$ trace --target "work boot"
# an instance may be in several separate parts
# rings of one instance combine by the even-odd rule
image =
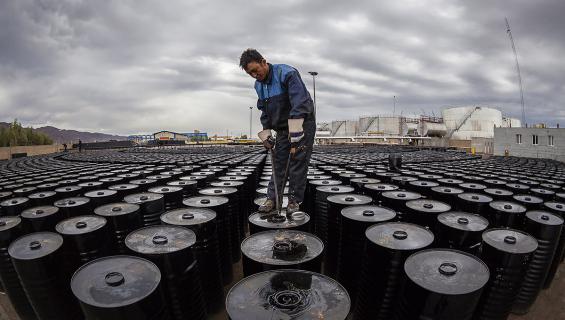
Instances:
[[[271,212],[274,208],[275,204],[273,200],[271,199],[267,199],[263,204],[259,206],[258,211],[262,213],[266,213]]]
[[[299,205],[299,203],[294,200],[289,200],[289,202],[287,206],[287,211],[286,211],[288,215],[289,215],[295,212],[300,210]]]

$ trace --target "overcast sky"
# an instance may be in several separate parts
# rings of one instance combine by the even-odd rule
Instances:
[[[319,121],[356,118],[361,115],[393,113],[393,95],[396,99],[396,113],[439,115],[444,106],[482,105],[499,107],[507,116],[521,117],[520,98],[514,59],[504,20],[508,16],[516,45],[522,74],[527,122],[565,123],[565,0],[462,1],[446,0],[377,1],[279,0],[275,1],[149,0],[110,1],[64,0],[0,0],[0,122],[17,118],[28,126],[52,125],[61,128],[121,134],[150,133],[163,129],[184,132],[197,129],[211,133],[249,133],[249,107],[257,104],[252,80],[237,66],[243,48],[257,48],[270,62],[290,64],[298,69],[312,95],[312,79],[307,72],[317,70],[316,91]],[[259,130],[259,113],[256,107],[253,111],[253,134]]]

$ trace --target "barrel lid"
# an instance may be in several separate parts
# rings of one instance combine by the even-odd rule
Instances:
[[[206,176],[215,175],[215,172],[211,171],[200,171],[196,172],[192,172],[191,175],[196,176]]]
[[[368,239],[376,245],[395,250],[416,250],[426,247],[432,243],[434,239],[434,235],[427,229],[418,225],[409,223],[391,222],[385,222],[370,227],[366,230],[365,234]]]
[[[463,183],[459,184],[459,186],[466,189],[481,190],[485,189],[488,187],[482,184],[471,182],[466,182],[468,183]]]
[[[137,193],[125,196],[123,200],[129,203],[139,204],[158,200],[162,199],[165,197],[161,194],[160,194],[149,192],[145,192],[141,193]]]
[[[219,196],[197,196],[193,197],[190,197],[183,200],[183,204],[186,206],[193,207],[214,207],[223,205],[229,202],[229,200],[227,197]]]
[[[13,228],[14,227],[18,226],[21,222],[21,218],[17,216],[3,216],[5,217],[0,217],[0,232],[2,232]]]
[[[108,189],[113,190],[131,190],[139,188],[138,185],[134,184],[116,184],[108,187]]]
[[[530,187],[528,185],[517,183],[507,183],[506,186],[512,189],[521,190],[528,190]]]
[[[25,193],[36,190],[38,188],[31,186],[26,186],[28,187],[24,187],[13,190],[14,193]]]
[[[347,193],[354,192],[354,188],[350,186],[341,185],[327,186],[322,185],[322,186],[315,187],[317,191],[329,193]]]
[[[307,175],[307,180],[326,180],[331,179],[331,176],[329,175],[316,174],[314,175]]]
[[[447,212],[440,214],[437,218],[439,222],[446,226],[460,230],[466,231],[477,232],[486,230],[489,224],[487,219],[479,215],[456,211]]]
[[[8,198],[8,197],[12,196],[13,193],[10,191],[0,191],[0,199]]]
[[[78,300],[87,305],[103,308],[114,308],[133,305],[147,297],[158,288],[161,278],[161,273],[156,265],[145,259],[132,256],[119,255],[101,258],[92,261],[82,266],[76,271],[71,280],[71,288],[73,293]]]
[[[28,198],[33,199],[40,199],[52,197],[56,195],[56,193],[55,191],[51,191],[45,190],[46,191],[42,191],[38,192],[28,195]]]
[[[513,196],[513,199],[520,202],[527,203],[535,204],[539,204],[543,203],[543,199],[539,198],[540,197],[530,195],[522,194],[517,194]]]
[[[555,194],[555,191],[547,189],[541,188],[531,188],[530,191],[536,194],[553,195]]]
[[[463,180],[448,178],[442,178],[444,179],[440,179],[436,180],[440,183],[449,184],[460,184],[465,182]]]
[[[130,184],[143,185],[148,184],[152,184],[157,182],[157,180],[153,179],[146,178],[144,179],[138,179],[132,180],[129,182]]]
[[[382,193],[381,196],[385,198],[392,199],[397,199],[406,201],[419,199],[422,197],[421,194],[415,192],[407,191],[400,191],[396,190],[398,191],[387,191]]]
[[[541,182],[540,187],[551,190],[557,190],[561,188],[561,186],[557,184],[551,183],[542,183]]]
[[[499,196],[512,196],[513,194],[513,192],[505,189],[495,188],[487,188],[482,191],[490,195]]]
[[[242,253],[249,258],[257,262],[270,265],[289,266],[309,261],[321,255],[324,248],[323,242],[319,238],[312,234],[306,232],[290,230],[270,230],[253,234],[242,241],[241,248]]]
[[[464,192],[464,190],[455,187],[443,186],[439,186],[431,188],[432,191],[443,194],[456,194],[454,195],[460,194]]]
[[[372,198],[367,196],[355,194],[339,194],[335,195],[332,195],[327,198],[327,201],[332,203],[346,205],[364,205],[369,204],[372,202]]]
[[[451,206],[443,202],[430,199],[419,199],[407,201],[405,205],[412,210],[424,213],[443,213],[451,210]]]
[[[210,183],[211,186],[216,187],[238,187],[244,185],[244,182],[240,181],[218,181]]]
[[[77,185],[69,185],[67,186],[60,187],[55,189],[56,192],[61,193],[70,192],[74,192],[78,191],[82,189],[83,188]]]
[[[247,179],[247,177],[243,176],[232,176],[234,175],[229,176],[225,175],[227,176],[222,176],[217,178],[218,180],[227,181],[242,181]]]
[[[337,180],[327,179],[323,179],[325,180],[309,180],[309,184],[317,186],[326,186],[341,185],[342,183],[341,181]]]
[[[90,198],[97,198],[108,197],[113,196],[117,194],[117,191],[115,190],[99,189],[101,190],[95,190],[85,193],[84,196]]]
[[[326,276],[317,273],[301,270],[289,270],[283,269],[262,272],[250,276],[236,283],[228,293],[226,300],[226,309],[230,319],[244,319],[248,320],[271,319],[283,319],[304,320],[308,319],[341,320],[346,318],[350,309],[351,301],[347,292],[338,282]]]
[[[458,195],[457,195],[460,199],[471,202],[480,203],[487,203],[493,201],[493,199],[489,196],[481,194],[464,192]]]
[[[351,183],[355,183],[370,184],[380,183],[380,181],[379,179],[364,177],[362,178],[354,178],[350,180]]]
[[[391,191],[399,189],[400,188],[396,185],[383,183],[377,183],[375,184],[365,184],[364,187],[365,188],[372,190],[381,191]]]
[[[58,233],[65,235],[75,235],[84,234],[95,231],[105,226],[107,222],[105,218],[100,216],[92,215],[83,215],[65,219],[58,223],[55,228]]]
[[[430,187],[428,188],[439,186],[439,183],[431,181],[419,180],[415,180],[417,181],[410,181],[409,184],[413,186],[426,187]]]
[[[309,222],[310,218],[308,214],[304,213],[304,218],[299,220],[295,220],[286,216],[286,209],[282,209],[282,215],[274,214],[254,213],[249,216],[248,221],[253,224],[264,228],[275,229],[285,229],[292,228],[298,226],[303,225]]]
[[[87,182],[83,182],[78,184],[78,186],[82,187],[86,187],[99,186],[103,185],[103,182],[99,181],[89,181]]]
[[[266,196],[262,196],[264,197],[259,197],[254,200],[254,204],[258,206],[260,206],[269,198]],[[286,208],[288,205],[288,196],[283,196],[282,207],[282,208]]]
[[[11,243],[8,249],[10,256],[15,259],[22,260],[31,260],[44,257],[58,250],[63,245],[63,239],[59,234],[52,232],[36,232],[20,237]]]
[[[406,259],[404,266],[405,273],[414,283],[427,290],[436,293],[446,295],[462,295],[476,292],[485,286],[489,279],[489,270],[485,263],[475,256],[460,251],[448,249],[428,249],[414,253]]]
[[[185,226],[198,225],[214,220],[217,216],[216,212],[210,209],[204,208],[181,208],[168,211],[161,215],[160,219],[164,223],[170,225],[181,225]]]
[[[21,217],[29,219],[40,218],[41,218],[55,214],[59,211],[59,208],[54,206],[48,205],[44,205],[46,206],[38,206],[26,209],[21,212]]]
[[[180,177],[180,180],[184,180],[193,181],[203,180],[206,179],[206,176],[192,175],[188,175],[190,176],[186,176]]]
[[[101,216],[116,216],[125,215],[133,213],[139,212],[140,206],[136,204],[123,202],[118,202],[116,203],[112,203],[100,206],[94,209],[94,213]]]
[[[538,245],[537,240],[525,232],[513,229],[497,228],[495,229],[490,229],[483,232],[482,237],[483,241],[498,250],[510,253],[521,254],[530,253],[536,250]]]
[[[503,180],[495,179],[486,179],[482,182],[492,185],[505,185],[507,182]]]
[[[20,205],[25,203],[29,201],[30,200],[26,197],[16,197],[14,198],[6,199],[0,203],[0,206],[4,207],[8,207]]]
[[[167,185],[170,186],[178,186],[182,187],[186,186],[197,185],[197,183],[196,181],[184,180],[177,180],[173,181],[167,182]]]
[[[340,177],[349,178],[361,178],[366,177],[366,174],[354,173],[343,173],[339,174]]]
[[[559,212],[565,213],[565,203],[552,201],[550,201],[544,203],[544,206],[552,210]]]
[[[393,210],[385,207],[374,205],[356,205],[352,206],[346,207],[341,210],[341,215],[352,220],[366,222],[375,223],[392,220],[396,217],[396,212]]]
[[[84,197],[69,197],[71,198],[67,198],[59,200],[54,203],[55,206],[61,208],[74,207],[78,207],[89,203],[91,199]]]
[[[167,194],[177,192],[182,192],[183,188],[179,186],[159,186],[157,187],[151,188],[147,191],[154,193],[161,194]]]
[[[560,216],[547,211],[537,210],[534,210],[526,212],[526,216],[527,218],[540,224],[547,225],[561,225],[564,223],[564,219]]]
[[[172,225],[157,225],[153,226],[143,227],[132,232],[126,237],[125,242],[126,246],[133,251],[142,254],[164,254],[178,251],[186,249],[194,245],[196,241],[196,236],[194,232],[184,227]]]
[[[210,188],[206,188],[199,190],[199,194],[207,196],[220,196],[229,195],[237,193],[237,189],[232,187],[214,187]]]
[[[515,202],[507,201],[493,201],[489,203],[490,207],[498,211],[500,211],[510,213],[522,213],[526,212],[527,209],[523,206],[522,205]]]

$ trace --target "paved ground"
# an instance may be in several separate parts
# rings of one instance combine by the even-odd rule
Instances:
[[[553,283],[551,287],[547,290],[542,291],[538,297],[536,302],[529,313],[523,316],[518,316],[512,315],[507,319],[512,320],[561,320],[565,319],[565,262],[560,267]],[[8,299],[5,294],[0,294],[0,320],[20,320],[15,314]],[[241,264],[237,264],[235,270],[235,279],[233,283],[225,287],[226,294],[234,284],[241,279],[242,275]],[[227,316],[224,311],[222,313],[210,315],[209,320],[226,320]]]

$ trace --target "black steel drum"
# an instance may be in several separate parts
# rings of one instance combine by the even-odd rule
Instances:
[[[463,212],[448,212],[438,215],[438,227],[436,233],[436,239],[439,246],[463,251],[477,255],[479,251],[482,239],[482,234],[488,227],[488,220],[480,215]]]
[[[121,320],[162,320],[169,319],[161,293],[160,283],[162,279],[161,273],[156,265],[149,261],[138,257],[121,255],[97,259],[86,264],[77,270],[73,277],[70,285],[74,296],[78,299],[86,320],[100,320],[104,319]]]
[[[129,252],[124,243],[125,237],[132,231],[141,227],[142,225],[142,221],[140,213],[140,206],[136,204],[122,202],[118,203],[113,203],[101,206],[95,209],[94,213],[105,218],[106,219],[112,234],[111,237],[115,249],[117,253],[124,254]]]
[[[160,224],[160,216],[164,211],[165,206],[164,197],[162,194],[151,193],[149,192],[142,193],[138,193],[129,195],[124,198],[124,201],[128,203],[140,205],[140,214],[142,221],[143,226],[147,226],[156,225]]]
[[[345,320],[350,310],[350,299],[345,289],[337,282],[321,274],[300,270],[275,270],[258,273],[245,278],[236,284],[229,292],[226,299],[226,309],[230,320],[253,320],[280,319],[309,320],[313,319],[336,320]]]
[[[245,277],[263,271],[281,269],[298,269],[319,272],[321,271],[322,255],[324,248],[322,241],[317,237],[312,234],[306,232],[291,230],[272,230],[255,233],[248,237],[242,242],[241,246],[243,261],[243,273]]]
[[[484,287],[489,279],[489,269],[481,260],[474,256],[460,251],[448,249],[429,249],[415,253],[406,259],[404,266],[405,280],[398,308],[395,313],[395,320],[414,319],[470,320],[472,317]]]
[[[33,207],[26,209],[21,213],[22,223],[26,232],[28,233],[44,231],[55,231],[55,225],[65,218],[57,207],[48,205],[44,206]]]

